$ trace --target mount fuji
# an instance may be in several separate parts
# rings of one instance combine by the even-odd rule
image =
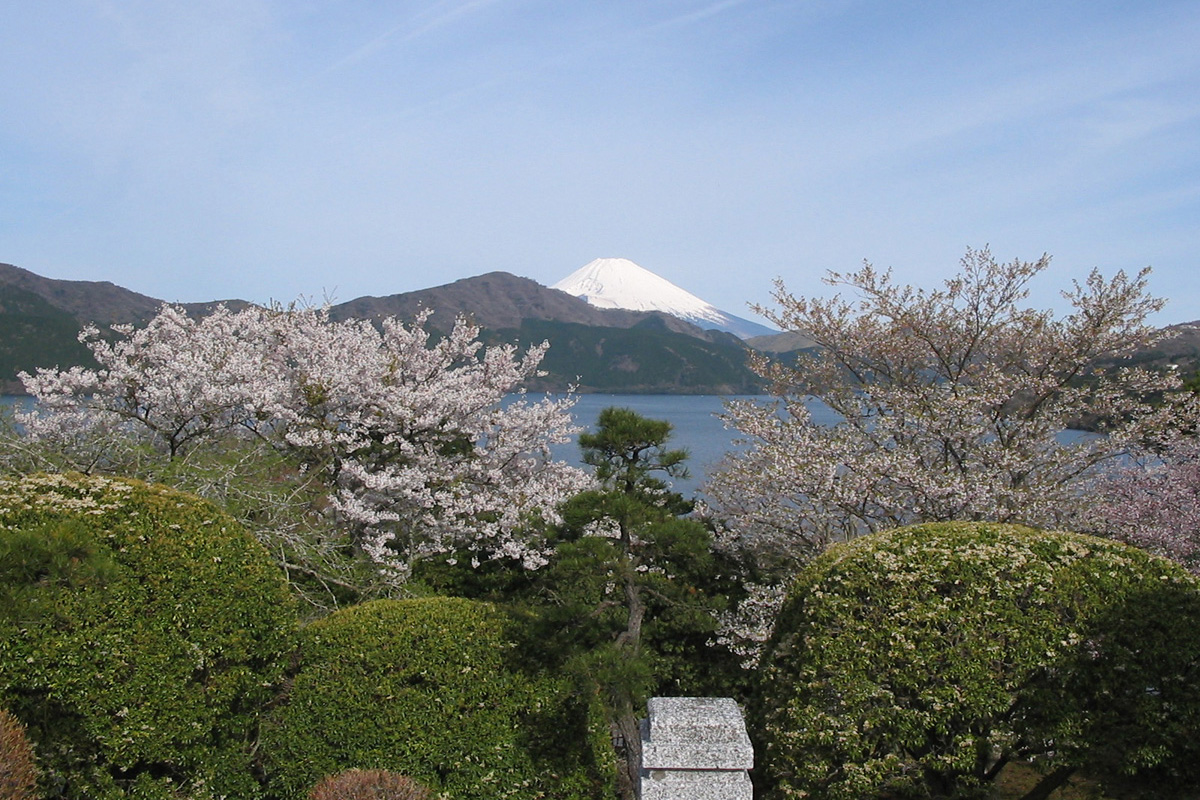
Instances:
[[[550,287],[576,296],[599,308],[614,308],[638,311],[660,311],[682,319],[704,329],[715,329],[731,333],[743,339],[765,335],[778,334],[775,330],[721,310],[630,260],[622,258],[599,258],[589,263]]]

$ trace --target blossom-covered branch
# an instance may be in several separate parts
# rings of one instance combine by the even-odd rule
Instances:
[[[179,307],[165,306],[146,328],[114,327],[115,341],[107,341],[95,327],[82,332],[101,368],[44,369],[22,377],[38,405],[19,418],[29,435],[79,452],[78,464],[102,465],[114,445],[132,440],[145,442],[172,462],[202,445],[239,437],[255,439],[293,457],[299,469],[322,475],[332,507],[355,534],[356,542],[377,561],[404,574],[414,557],[461,548],[539,563],[541,546],[526,533],[534,520],[554,521],[557,504],[589,483],[585,473],[551,457],[550,446],[565,441],[575,430],[569,413],[573,398],[531,400],[519,394],[520,384],[535,374],[548,345],[542,343],[520,353],[515,346],[482,347],[478,328],[460,318],[447,336],[435,339],[425,330],[426,312],[407,325],[389,317],[377,327],[365,321],[331,321],[326,310],[248,308],[237,313],[220,306],[209,316],[192,320]]]
[[[1184,436],[1173,441],[1149,462],[1125,465],[1097,481],[1094,487],[1095,504],[1091,510],[1091,523],[1099,532],[1178,562],[1196,574],[1200,574],[1200,442],[1193,436]]]
[[[758,359],[757,370],[772,381],[777,403],[734,402],[728,406],[726,422],[744,435],[749,447],[728,457],[706,489],[725,524],[724,542],[786,572],[838,539],[920,521],[988,520],[1058,527],[1076,518],[1086,500],[1082,489],[1098,469],[1196,412],[1180,412],[1177,377],[1119,363],[1122,358],[1160,336],[1145,321],[1163,302],[1146,294],[1147,271],[1105,279],[1096,273],[1063,294],[1073,310],[1065,317],[1024,307],[1029,281],[1048,267],[1049,259],[1001,264],[986,250],[966,252],[960,273],[933,291],[898,285],[869,265],[847,275],[831,274],[828,283],[852,291],[852,298],[812,299],[794,297],[777,285],[778,311],[763,311],[782,329],[801,333],[817,345],[790,363]],[[837,414],[837,425],[819,425],[809,409],[818,400]],[[1082,419],[1092,420],[1099,435],[1063,435]]]

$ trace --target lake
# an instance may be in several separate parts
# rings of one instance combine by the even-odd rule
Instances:
[[[733,441],[738,435],[736,431],[726,430],[717,415],[723,412],[725,401],[731,399],[748,399],[709,395],[638,395],[582,394],[572,411],[578,424],[592,430],[602,409],[611,406],[628,408],[647,418],[668,421],[674,426],[668,447],[688,449],[690,456],[687,463],[691,477],[673,481],[676,490],[686,495],[693,493],[703,482],[710,468],[714,467],[734,446]],[[580,463],[578,446],[574,443],[557,446],[554,451],[556,456],[576,464]]]
[[[648,418],[669,421],[674,427],[668,447],[688,449],[690,456],[687,464],[691,474],[689,478],[673,480],[674,488],[686,496],[693,494],[705,480],[709,471],[730,451],[735,449],[734,440],[738,435],[736,431],[726,430],[718,416],[723,412],[725,401],[733,399],[749,399],[767,402],[773,398],[766,396],[735,397],[708,395],[581,394],[572,412],[577,424],[592,430],[601,410],[610,406],[626,407]],[[579,447],[574,441],[552,448],[555,457],[581,466]],[[809,407],[815,421],[822,424],[836,424],[837,418],[829,408],[818,402],[810,402]],[[1094,437],[1098,434],[1066,429],[1057,436],[1061,443],[1066,444]],[[27,408],[32,405],[32,398],[2,395],[0,399],[0,407],[17,404]],[[528,398],[535,401],[543,395],[531,393]]]
[[[674,427],[669,447],[686,448],[690,453],[688,464],[692,477],[674,481],[676,490],[690,496],[703,482],[709,468],[715,465],[732,447],[737,432],[726,430],[717,415],[723,411],[724,400],[733,398],[711,395],[660,395],[582,394],[572,411],[578,425],[591,429],[604,407],[616,406],[629,408],[648,418],[668,420]],[[555,456],[576,464],[581,463],[578,445],[573,442],[554,447]],[[31,397],[1,396],[0,405],[31,405]],[[537,399],[539,395],[530,394],[530,399]]]

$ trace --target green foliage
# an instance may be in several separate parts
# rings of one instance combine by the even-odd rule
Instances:
[[[640,527],[636,556],[627,559],[611,538],[584,534],[558,542],[549,565],[538,573],[540,646],[557,651],[562,659],[576,653],[595,660],[598,649],[627,642],[621,635],[629,629],[630,615],[626,586],[638,594],[642,612],[639,645],[630,655],[642,663],[637,669],[628,666],[626,674],[642,678],[627,685],[638,706],[651,694],[700,695],[739,693],[735,686],[740,671],[733,656],[708,644],[715,634],[716,622],[712,612],[724,608],[726,596],[736,590],[736,582],[710,550],[711,534],[703,524],[693,519],[667,518]],[[582,504],[593,498],[582,495],[573,502]]]
[[[281,567],[294,594],[302,601],[302,615],[317,617],[337,608],[390,593],[394,588],[328,510],[329,490],[318,468],[305,468],[293,455],[281,452],[259,439],[244,436],[201,442],[176,459],[167,459],[147,443],[128,438],[108,447],[102,460],[84,465],[54,445],[22,436],[10,415],[0,408],[0,474],[18,475],[33,472],[68,472],[78,468],[168,485],[212,502],[246,528],[258,539]]]
[[[605,409],[595,432],[581,437],[585,461],[593,465],[605,486],[579,494],[563,506],[564,524],[545,533],[552,548],[548,565],[532,572],[516,561],[493,560],[471,565],[469,553],[422,561],[415,566],[412,586],[422,586],[442,594],[488,600],[519,610],[522,625],[514,631],[521,637],[527,658],[547,668],[584,676],[584,684],[611,670],[627,677],[618,682],[639,687],[633,693],[640,699],[654,692],[666,694],[741,694],[734,682],[743,677],[732,654],[709,645],[715,626],[712,610],[724,608],[727,596],[740,590],[737,571],[711,550],[711,531],[698,520],[677,516],[689,512],[693,505],[656,476],[668,465],[675,476],[684,474],[685,451],[667,449],[670,423],[647,419],[627,409]],[[644,607],[637,665],[625,664],[617,670],[616,642],[629,623],[630,611],[622,583],[628,576]],[[623,523],[631,535],[627,548],[618,531]]]
[[[1177,580],[1173,569],[1160,569],[1162,561],[1146,559],[1138,550],[1136,558],[1154,566],[1132,568],[1103,574],[1100,580],[1077,572],[1062,586],[1064,594],[1087,595],[1094,612],[1079,620],[1079,646],[1062,657],[1030,690],[1024,709],[1024,723],[1055,742],[1059,762],[1081,765],[1088,775],[1101,781],[1114,795],[1129,798],[1193,798],[1200,779],[1200,672],[1200,592],[1195,581]],[[1076,581],[1089,583],[1088,590],[1076,585]]]
[[[69,624],[70,620],[64,616],[70,607],[73,594],[93,588],[102,588],[118,572],[111,554],[96,539],[86,522],[77,518],[60,518],[45,521],[20,529],[6,531],[0,538],[0,619],[16,624],[57,623]]]
[[[252,776],[250,751],[256,734],[257,710],[270,699],[291,646],[294,616],[284,580],[261,546],[234,521],[199,499],[161,486],[73,474],[0,479],[0,699],[25,724],[43,762],[42,787],[47,796],[75,798],[173,797],[182,792],[255,798],[259,790]]]
[[[1117,773],[1195,781],[1198,751],[1193,735],[1200,711],[1200,633],[1195,625],[1200,599],[1196,583],[1175,565],[1124,545],[1080,535],[993,524],[947,523],[922,525],[866,536],[834,547],[803,571],[792,587],[764,661],[760,703],[751,718],[769,797],[862,798],[882,796],[972,797],[1011,759],[1034,759],[1043,769],[1083,767]]]
[[[382,578],[377,565],[372,563],[328,510],[328,486],[322,481],[319,469],[301,469],[294,458],[257,440],[233,438],[197,447],[182,458],[172,460],[146,459],[137,477],[147,477],[208,499],[239,521],[268,549],[284,572],[293,594],[301,601],[301,613],[305,618],[322,616],[332,610],[379,596],[393,589]]]
[[[590,798],[602,791],[602,771],[588,752],[589,734],[587,700],[574,697],[564,679],[530,674],[520,668],[508,617],[492,605],[458,598],[431,597],[411,600],[378,600],[339,611],[303,629],[299,665],[288,697],[263,731],[263,745],[271,788],[281,798],[301,798],[320,777],[353,768],[396,771],[456,798]]]
[[[668,510],[684,514],[691,510],[690,504],[684,505],[679,494],[667,496],[667,483],[651,474],[659,471],[671,477],[688,477],[685,462],[689,454],[683,449],[668,450],[665,445],[673,430],[669,421],[649,419],[628,408],[610,407],[601,410],[595,431],[582,433],[578,440],[584,463],[595,468],[595,477],[604,487],[652,506],[665,507],[664,501],[672,501],[676,505]]]
[[[595,431],[579,436],[584,462],[594,467],[599,487],[576,495],[562,506],[563,523],[551,538],[553,551],[548,564],[538,575],[539,602],[535,624],[543,652],[556,653],[566,669],[603,698],[610,724],[626,744],[618,789],[623,797],[633,797],[640,763],[637,717],[650,694],[725,693],[725,676],[738,672],[732,658],[723,659],[707,645],[717,628],[714,613],[725,601],[718,591],[719,570],[711,548],[711,533],[702,522],[685,516],[694,507],[657,475],[684,476],[687,451],[667,449],[671,426],[669,422],[648,419],[629,409],[611,407],[601,411]]]
[[[582,661],[605,668],[591,671],[601,682],[639,708],[649,694],[704,694],[729,690],[721,669],[732,665],[707,645],[715,630],[714,610],[722,607],[728,586],[720,578],[725,566],[713,554],[711,533],[701,521],[688,517],[694,504],[672,489],[661,476],[686,477],[687,450],[667,448],[672,428],[669,422],[645,418],[630,409],[611,407],[600,412],[595,431],[579,437],[584,462],[594,467],[600,488],[578,494],[563,506],[563,520],[550,562],[538,577],[542,596],[552,601],[541,609],[548,642],[555,642],[563,653],[580,653]]]

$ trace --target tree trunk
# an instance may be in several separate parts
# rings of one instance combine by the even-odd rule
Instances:
[[[645,608],[632,566],[627,557],[623,565],[624,579],[624,589],[627,611],[627,628],[619,634],[616,640],[617,648],[628,649],[628,658],[637,658],[640,654],[640,638],[645,612]]]
[[[640,780],[641,758],[641,738],[637,712],[634,707],[632,687],[622,686],[619,691],[620,696],[615,699],[615,727],[624,744],[624,753],[619,753],[620,761],[618,788],[623,800],[636,800]],[[626,629],[619,634],[616,640],[617,649],[623,658],[633,660],[640,656],[640,639],[645,611],[645,607],[630,558],[627,554],[623,557],[623,588],[628,612]]]
[[[1066,782],[1076,771],[1076,767],[1063,766],[1054,770],[1047,775],[1027,793],[1021,800],[1047,800],[1050,794]]]
[[[624,753],[619,752],[618,777],[618,790],[622,800],[637,800],[640,779],[641,757],[641,736],[637,715],[630,700],[627,697],[618,710],[614,727],[624,743]]]

